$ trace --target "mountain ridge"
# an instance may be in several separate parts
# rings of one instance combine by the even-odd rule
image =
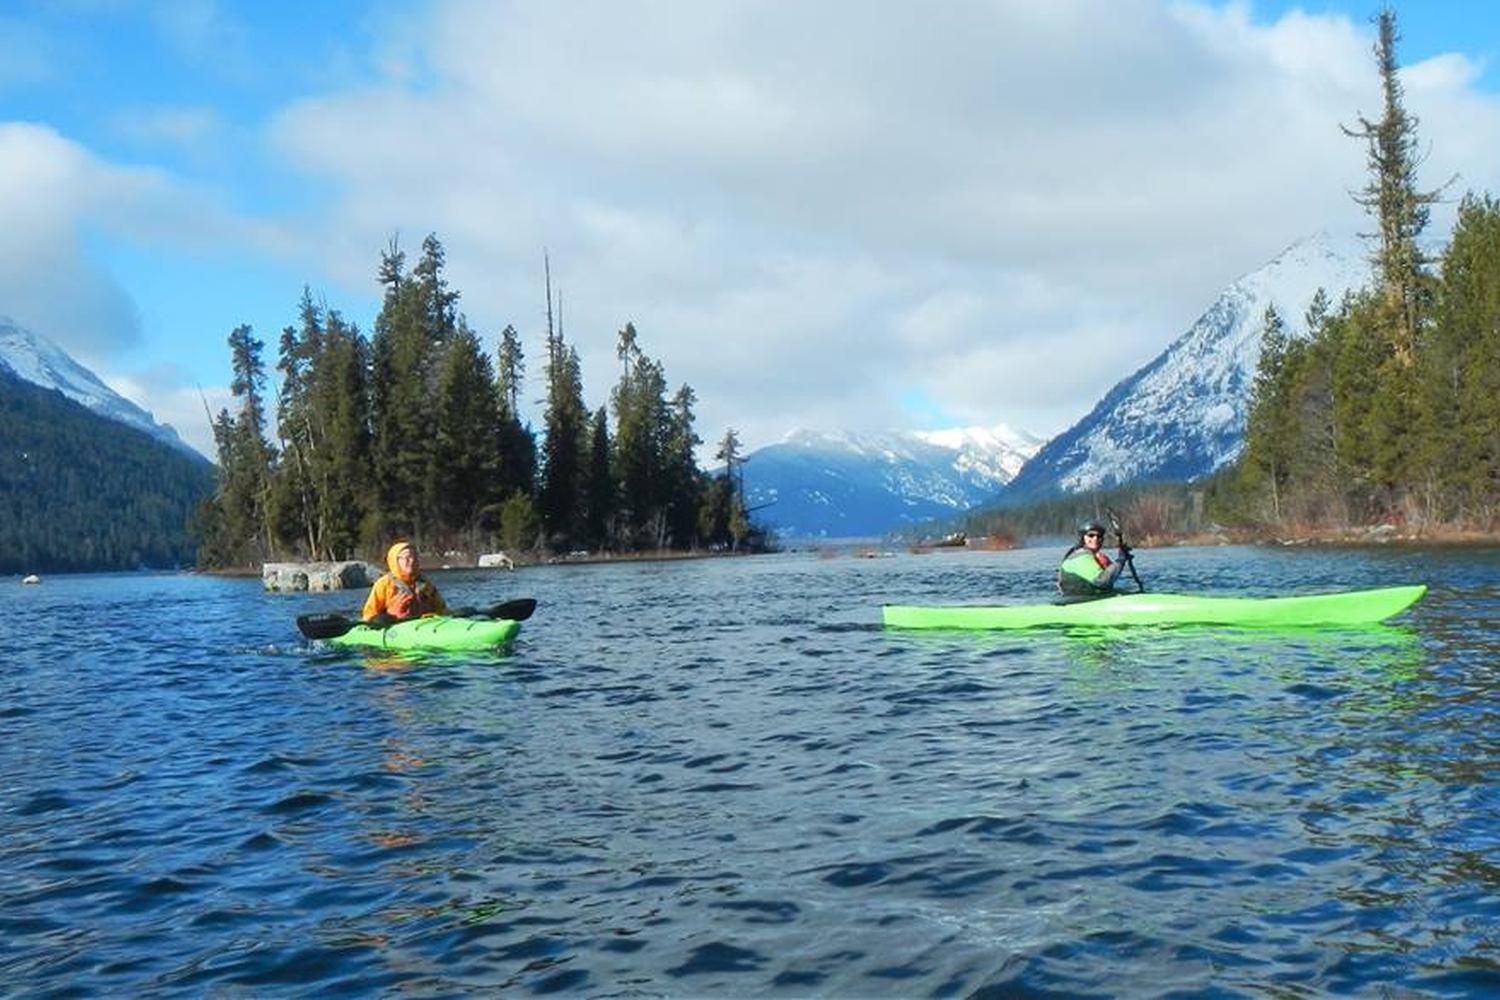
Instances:
[[[1307,337],[1305,314],[1318,288],[1325,290],[1332,311],[1345,293],[1363,286],[1370,278],[1370,265],[1349,240],[1337,240],[1322,230],[1290,245],[1264,265],[1232,282],[1180,337],[1112,388],[1074,425],[1045,444],[998,495],[1001,503],[1010,504],[1148,480],[1189,480],[1214,471],[1236,458],[1242,450],[1252,382],[1259,359],[1265,306],[1276,305],[1289,337]]]
[[[202,460],[202,455],[183,441],[173,427],[156,421],[152,414],[108,387],[96,374],[73,358],[49,339],[0,314],[0,366],[22,380],[45,389],[54,389],[98,415],[142,430],[154,438]]]

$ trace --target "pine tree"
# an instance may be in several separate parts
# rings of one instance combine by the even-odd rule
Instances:
[[[1387,5],[1377,16],[1378,36],[1374,50],[1382,84],[1383,114],[1377,123],[1360,116],[1358,128],[1344,128],[1345,133],[1366,143],[1370,181],[1356,199],[1375,219],[1378,225],[1372,257],[1388,322],[1393,355],[1398,366],[1409,368],[1431,290],[1426,261],[1417,241],[1429,220],[1430,206],[1440,198],[1442,190],[1419,192],[1416,176],[1419,163],[1416,118],[1405,109],[1396,58],[1396,44],[1399,39],[1394,10]]]
[[[239,402],[238,415],[231,416],[227,409],[221,411],[213,424],[219,459],[219,480],[215,500],[220,515],[215,519],[223,532],[223,542],[215,546],[235,565],[247,565],[267,559],[274,550],[269,524],[270,486],[274,454],[265,439],[264,394],[265,373],[261,355],[263,343],[254,337],[251,326],[241,325],[229,334],[232,370],[231,393]]]
[[[515,492],[531,495],[535,488],[537,461],[536,442],[529,427],[522,423],[519,416],[519,400],[525,372],[524,357],[519,336],[513,326],[507,325],[501,334],[498,350],[497,380],[500,402],[498,437],[499,465],[497,473],[499,492],[503,497]]]
[[[352,558],[361,546],[376,547],[383,540],[368,535],[365,524],[374,500],[367,484],[370,461],[369,395],[367,380],[369,346],[356,326],[345,322],[337,311],[327,312],[324,345],[314,371],[313,398],[322,434],[316,467],[318,504],[317,511],[323,558],[335,560]]]
[[[373,463],[378,500],[379,522],[373,529],[382,537],[407,536],[423,546],[433,496],[432,475],[434,464],[430,426],[430,403],[435,387],[436,339],[444,334],[443,322],[428,323],[431,317],[442,321],[446,290],[441,274],[442,262],[441,248],[431,236],[424,244],[423,275],[408,277],[401,273],[403,257],[395,247],[383,255],[380,272],[385,288],[384,302],[376,321],[372,349],[372,385]]]
[[[703,442],[694,429],[696,395],[690,386],[682,384],[672,398],[665,438],[664,459],[667,488],[667,544],[680,548],[690,548],[695,546],[699,509],[702,505],[705,483],[696,461],[696,448]]]
[[[714,457],[724,463],[722,472],[713,478],[705,492],[699,519],[699,535],[710,546],[726,546],[732,551],[737,551],[749,532],[750,526],[743,499],[743,465],[746,460],[741,453],[741,445],[737,432],[730,427],[722,438]]]
[[[315,559],[321,555],[313,469],[318,445],[311,396],[312,368],[323,347],[322,309],[313,301],[310,289],[305,285],[299,305],[300,328],[289,326],[284,328],[280,339],[278,369],[281,373],[277,426],[282,459],[275,478],[271,519],[276,537],[293,549]]]
[[[1338,477],[1332,395],[1332,357],[1337,335],[1331,332],[1332,316],[1326,291],[1318,289],[1305,315],[1308,340],[1290,342],[1284,363],[1291,392],[1287,403],[1294,429],[1287,478],[1290,505],[1297,520],[1308,525],[1344,523],[1348,515]]]
[[[539,504],[541,521],[549,544],[558,549],[572,549],[581,529],[583,452],[588,411],[583,402],[581,367],[576,351],[565,341],[560,320],[554,328],[550,276],[550,262],[543,258],[546,272],[548,361],[546,376],[548,385]]]
[[[1289,343],[1284,323],[1273,305],[1268,305],[1264,313],[1260,355],[1254,380],[1247,422],[1244,460],[1240,467],[1251,479],[1251,488],[1263,484],[1270,498],[1272,522],[1279,524],[1282,520],[1282,494],[1286,486],[1295,427],[1292,422],[1294,411],[1288,405],[1291,396],[1286,363]]]
[[[667,529],[667,505],[670,488],[666,455],[670,418],[666,398],[666,381],[660,365],[640,351],[637,330],[629,323],[619,331],[617,353],[622,362],[622,377],[611,394],[616,416],[615,464],[618,487],[618,507],[624,543],[629,547],[662,547]]]
[[[1345,498],[1351,510],[1361,519],[1377,515],[1389,504],[1389,494],[1381,488],[1377,435],[1381,432],[1377,408],[1381,398],[1381,376],[1391,370],[1385,363],[1393,357],[1392,344],[1379,322],[1384,307],[1376,295],[1365,293],[1349,297],[1337,320],[1329,325],[1337,340],[1331,347],[1330,388],[1337,460],[1337,476],[1344,485]]]
[[[484,512],[498,502],[498,402],[494,370],[478,339],[461,318],[446,344],[433,408],[434,490],[434,511],[440,536],[444,542],[477,548]]]
[[[1442,259],[1440,289],[1433,334],[1426,340],[1421,358],[1423,407],[1428,416],[1429,472],[1444,516],[1489,528],[1500,504],[1500,202],[1490,196],[1469,195],[1462,200],[1452,237]]]
[[[1387,344],[1375,366],[1375,379],[1369,390],[1369,411],[1360,429],[1370,435],[1368,475],[1379,488],[1378,504],[1387,510],[1401,501],[1421,477],[1422,445],[1418,375],[1412,370],[1430,316],[1433,285],[1419,239],[1429,220],[1430,206],[1439,199],[1442,191],[1419,191],[1417,184],[1418,152],[1417,119],[1405,109],[1396,56],[1397,31],[1395,11],[1387,5],[1376,17],[1378,32],[1374,51],[1382,85],[1383,107],[1381,119],[1374,122],[1360,116],[1358,128],[1344,128],[1345,133],[1366,143],[1370,180],[1356,199],[1377,221],[1372,257],[1379,293],[1361,340],[1377,336]]]
[[[583,531],[583,543],[592,550],[608,547],[615,510],[615,493],[611,443],[609,436],[607,409],[602,406],[595,413],[589,439],[589,459],[584,478],[584,495],[585,513]]]

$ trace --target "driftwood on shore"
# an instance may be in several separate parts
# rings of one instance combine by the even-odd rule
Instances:
[[[262,566],[262,581],[264,590],[283,592],[308,591],[323,591],[364,588],[370,586],[383,572],[380,568],[362,561],[345,561],[341,562],[291,562],[267,563]]]

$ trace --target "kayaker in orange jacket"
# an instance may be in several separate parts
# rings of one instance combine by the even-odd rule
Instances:
[[[387,551],[387,566],[389,571],[375,582],[363,607],[362,618],[366,623],[382,616],[391,619],[402,620],[447,612],[447,606],[435,586],[421,574],[418,553],[410,542],[398,541]]]

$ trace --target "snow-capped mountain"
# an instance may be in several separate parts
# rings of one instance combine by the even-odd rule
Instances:
[[[1001,425],[933,431],[898,431],[871,433],[792,431],[783,441],[751,452],[743,468],[747,505],[758,523],[769,524],[785,537],[869,537],[882,535],[906,524],[952,515],[992,497],[1042,444],[1039,438]]]
[[[109,388],[94,374],[46,338],[18,325],[5,316],[0,316],[0,366],[26,381],[48,389],[54,389],[97,414],[142,430],[155,438],[198,458],[203,457],[183,442],[171,426],[157,423],[151,414]]]
[[[1338,241],[1322,232],[1292,245],[1267,264],[1230,285],[1188,331],[1137,372],[1115,385],[1087,416],[1039,450],[1004,491],[1004,500],[1014,502],[1055,494],[1105,488],[1137,480],[1185,480],[1208,473],[1235,459],[1243,448],[1250,389],[1259,360],[1265,309],[1274,304],[1289,337],[1306,337],[1305,313],[1319,287],[1324,289],[1334,310],[1346,291],[1366,286],[1372,274],[1363,247],[1353,240]]]

